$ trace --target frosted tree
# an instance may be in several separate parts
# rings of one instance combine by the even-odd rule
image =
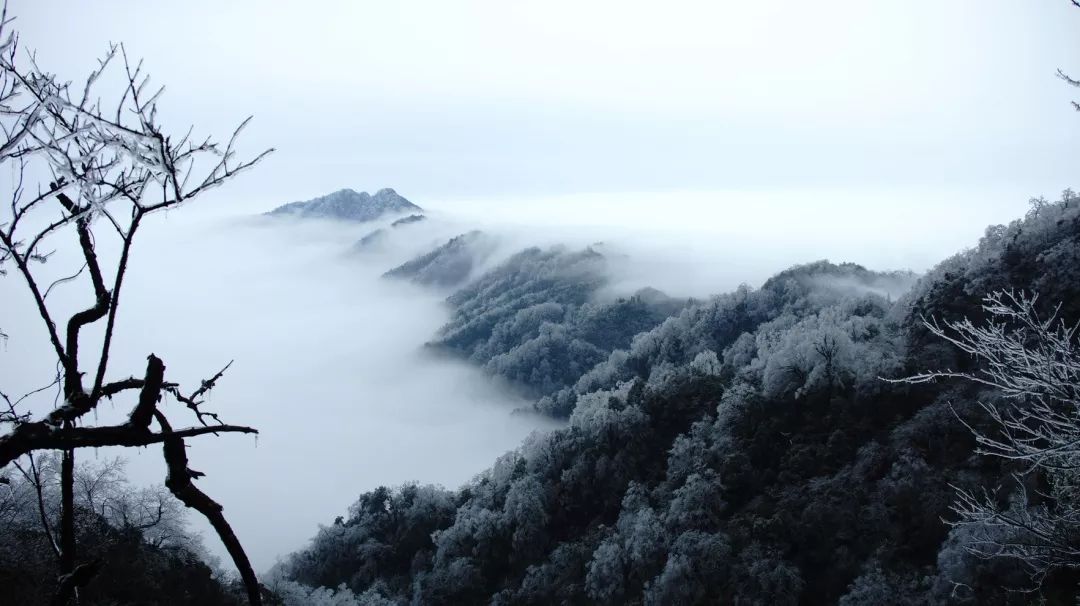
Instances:
[[[958,490],[958,499],[953,508],[958,517],[957,525],[970,526],[969,551],[981,557],[1005,557],[1017,559],[1029,566],[1037,583],[1055,568],[1080,568],[1080,439],[1080,344],[1077,340],[1078,325],[1069,325],[1054,312],[1044,317],[1037,310],[1038,296],[998,291],[984,298],[983,309],[989,320],[980,326],[968,320],[940,323],[933,319],[923,322],[929,331],[972,357],[979,364],[973,371],[936,370],[902,380],[909,383],[922,383],[955,377],[983,385],[1000,396],[1002,403],[981,402],[989,422],[987,428],[961,419],[975,437],[978,454],[1001,458],[1018,466],[1017,489],[1007,504],[988,491]]]
[[[59,571],[54,604],[65,604],[94,576],[99,564],[80,560],[75,546],[75,451],[84,447],[162,445],[168,472],[165,484],[181,502],[205,516],[223,541],[243,579],[251,604],[261,603],[258,584],[248,558],[217,503],[192,483],[202,473],[190,470],[184,440],[205,434],[256,433],[253,428],[226,424],[203,406],[203,398],[223,376],[224,368],[190,391],[166,378],[164,361],[149,353],[144,371],[113,380],[109,361],[125,277],[137,232],[148,216],[177,207],[226,182],[257,163],[270,151],[240,161],[235,146],[246,119],[223,145],[212,138],[195,139],[191,130],[180,136],[169,135],[158,120],[158,103],[164,89],[152,87],[141,62],[130,61],[122,45],[111,45],[88,76],[78,84],[62,80],[39,66],[34,54],[21,51],[5,6],[0,23],[0,167],[16,177],[0,213],[0,274],[14,276],[25,284],[54,353],[57,371],[52,383],[22,396],[3,394],[0,412],[0,471],[38,450],[61,451],[61,520],[56,530]],[[66,239],[80,252],[81,267],[59,280],[41,270],[57,241]],[[102,401],[131,395],[133,401],[126,423],[96,425],[94,412]],[[49,296],[55,289],[79,286],[91,291],[84,308],[64,318]],[[175,430],[162,405],[170,398],[188,409],[197,424]],[[56,390],[58,406],[48,411],[34,410],[35,394]],[[109,237],[118,242],[116,255],[99,254],[98,245]],[[105,81],[122,83],[113,94],[99,90]],[[44,174],[46,182],[34,186],[30,181]],[[83,335],[93,324],[95,337]]]
[[[147,544],[195,554],[203,554],[201,538],[187,530],[185,508],[161,485],[151,487],[135,488],[128,483],[125,473],[126,461],[118,457],[95,462],[80,461],[74,472],[74,501],[78,513],[76,524],[95,526],[105,522],[114,529],[137,532]],[[60,548],[54,532],[60,515],[61,491],[61,456],[51,452],[37,457],[31,455],[12,463],[18,473],[9,478],[7,494],[0,494],[0,502],[21,494],[23,503],[15,503],[17,516],[9,521],[8,529],[37,527],[53,555],[60,557]],[[101,551],[102,544],[95,544],[91,550]],[[81,534],[95,529],[79,528]]]
[[[1074,87],[1080,88],[1080,81],[1073,78],[1061,69],[1058,69],[1057,73],[1058,77],[1065,81],[1065,82]],[[1073,101],[1071,102],[1075,110],[1080,111],[1080,102]],[[1068,0],[1075,7],[1080,8],[1080,0]]]

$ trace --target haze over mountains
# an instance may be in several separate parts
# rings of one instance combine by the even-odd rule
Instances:
[[[957,541],[939,521],[950,501],[944,480],[959,474],[957,461],[922,449],[927,422],[945,432],[927,439],[964,444],[948,410],[882,387],[876,378],[909,354],[916,364],[931,362],[904,343],[918,313],[976,309],[979,291],[997,284],[1027,284],[1072,301],[1073,197],[1005,229],[990,230],[979,248],[948,260],[927,276],[816,261],[778,272],[806,246],[783,251],[771,273],[742,267],[754,285],[740,288],[733,278],[687,279],[716,297],[646,286],[720,264],[733,267],[759,252],[742,239],[713,236],[719,249],[683,248],[668,234],[673,254],[659,266],[656,252],[618,222],[638,214],[670,226],[677,217],[701,217],[704,205],[635,206],[572,204],[559,209],[559,226],[524,229],[487,208],[458,213],[438,200],[416,204],[395,193],[392,207],[356,193],[335,204],[300,203],[258,219],[184,216],[147,241],[146,259],[158,259],[153,271],[135,264],[129,300],[132,323],[123,325],[117,364],[136,363],[150,346],[172,360],[170,367],[198,378],[209,353],[238,360],[214,395],[233,416],[251,416],[261,425],[259,444],[221,440],[191,444],[192,459],[222,461],[204,482],[230,509],[260,571],[298,548],[267,579],[290,606],[317,603],[313,591],[332,592],[349,605],[343,582],[359,603],[421,603],[489,602],[498,593],[513,603],[590,602],[623,603],[634,596],[699,603],[715,596],[692,578],[727,579],[716,589],[724,595],[768,596],[777,603],[814,592],[833,602],[853,584],[875,596],[878,570],[915,601],[939,595],[946,578],[985,579],[943,541]],[[882,555],[845,552],[846,525],[833,527],[835,540],[799,534],[805,528],[829,528],[828,521],[795,513],[842,510],[822,494],[857,494],[867,505],[842,514],[872,520],[858,532]],[[924,484],[897,487],[874,474],[906,478],[911,449],[938,473]],[[128,468],[133,481],[158,481],[157,458],[138,454]],[[838,344],[832,372],[822,363],[814,341],[825,333]],[[803,222],[815,241],[836,239],[846,225]],[[913,569],[907,553],[932,562],[940,550],[953,572]],[[639,539],[635,526],[655,537],[641,560],[624,554]],[[138,331],[140,316],[174,318],[155,332]],[[196,234],[201,246],[182,260],[167,255]],[[875,512],[902,501],[911,524]],[[935,496],[924,509],[909,503],[911,490]],[[875,436],[866,461],[855,446],[863,435]],[[868,249],[863,259],[887,270],[890,261]],[[283,520],[264,516],[267,501],[288,512]],[[759,210],[759,229],[776,228],[775,216]],[[777,531],[750,537],[740,533],[761,523]],[[176,293],[175,283],[201,283],[201,292]],[[609,216],[613,225],[564,226]],[[835,574],[815,568],[817,560],[838,562]],[[912,536],[890,552],[888,536]],[[305,444],[305,457],[292,457],[296,440]],[[221,294],[213,305],[200,294],[206,290]],[[934,580],[925,586],[910,580],[921,573]],[[681,242],[704,243],[688,229]],[[269,476],[290,478],[286,484],[260,481]],[[842,466],[859,465],[857,481]]]
[[[599,242],[582,246],[548,243],[516,249],[518,239],[474,229],[446,237],[461,228],[461,223],[432,220],[422,209],[387,187],[374,196],[333,194],[276,208],[266,215],[310,220],[375,223],[405,211],[418,211],[369,232],[351,247],[353,253],[385,249],[397,242],[416,254],[381,273],[384,279],[402,280],[443,293],[450,318],[426,343],[426,347],[465,359],[533,401],[532,409],[563,420],[572,414],[577,398],[595,388],[598,370],[610,355],[630,349],[634,337],[651,330],[696,302],[692,297],[673,297],[641,281],[658,276],[651,270],[626,283],[619,283],[630,267],[647,264],[648,258],[639,251],[631,255]],[[808,280],[820,282],[823,288],[854,296],[874,295],[892,301],[901,298],[919,277],[911,271],[873,272],[851,264],[838,274],[813,274]],[[434,231],[420,233],[406,229],[422,220]],[[679,265],[693,267],[694,259],[680,258]]]
[[[1012,467],[973,460],[971,436],[954,416],[985,423],[977,403],[987,392],[936,385],[914,389],[881,381],[923,368],[962,365],[956,353],[929,339],[920,317],[973,317],[985,292],[1010,287],[1045,293],[1045,310],[1058,301],[1064,318],[1077,318],[1080,205],[1070,190],[1056,203],[1035,200],[1025,219],[988,229],[978,246],[946,259],[924,276],[907,271],[874,271],[853,263],[808,262],[776,273],[759,288],[742,287],[704,299],[670,297],[653,288],[616,296],[608,289],[618,267],[634,264],[635,257],[603,244],[531,246],[486,257],[471,244],[487,232],[470,231],[441,242],[413,242],[416,256],[384,274],[443,292],[450,319],[429,338],[426,347],[467,361],[532,404],[528,408],[570,424],[531,438],[460,489],[408,484],[366,492],[347,512],[274,570],[275,586],[297,604],[319,596],[364,604],[557,603],[706,604],[726,600],[776,604],[996,603],[1031,581],[1014,561],[982,559],[965,550],[977,526],[948,526],[954,481],[965,487],[999,484]],[[415,238],[406,231],[389,231],[390,240]]]
[[[274,11],[253,0],[156,3],[10,0],[0,21],[0,447],[0,606],[713,606],[1080,606],[1080,197],[1074,192],[1080,110],[1080,0],[675,2],[365,2],[330,0]]]

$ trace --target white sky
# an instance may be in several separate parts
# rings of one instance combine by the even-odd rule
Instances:
[[[163,108],[181,131],[191,122],[216,133],[250,113],[257,115],[247,143],[280,148],[259,176],[232,185],[232,197],[303,199],[343,186],[370,190],[389,185],[414,196],[858,186],[876,189],[898,186],[979,188],[1014,187],[1049,196],[1073,182],[1079,118],[1066,103],[1077,92],[1053,77],[1057,67],[1080,74],[1080,12],[1064,0],[826,0],[617,2],[531,1],[426,2],[314,1],[302,3],[200,0],[183,2],[11,0],[25,44],[39,48],[42,60],[61,74],[82,75],[108,41],[123,41],[169,89]]]

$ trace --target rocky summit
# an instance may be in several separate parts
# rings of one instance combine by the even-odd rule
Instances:
[[[375,220],[386,215],[423,212],[421,208],[406,199],[389,187],[377,191],[374,195],[349,189],[344,189],[312,200],[287,203],[265,214],[272,216],[289,216],[301,218],[316,218],[363,222]]]

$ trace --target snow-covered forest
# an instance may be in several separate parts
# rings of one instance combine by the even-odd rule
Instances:
[[[1003,322],[1002,329],[1032,347],[1043,335],[1011,317],[998,318],[984,297],[992,293],[1041,293],[1028,309],[1050,330],[1073,326],[1078,315],[1080,198],[1067,190],[1058,202],[1033,201],[1027,217],[988,230],[978,246],[951,257],[924,275],[873,272],[856,265],[815,262],[782,271],[758,289],[744,288],[699,302],[635,296],[601,306],[584,302],[603,257],[594,251],[524,251],[448,298],[456,313],[432,345],[449,348],[540,396],[535,405],[547,414],[569,416],[569,426],[530,440],[458,491],[410,484],[370,491],[273,572],[287,596],[309,596],[313,587],[365,603],[635,603],[662,604],[707,603],[1008,603],[1075,592],[1071,559],[1053,551],[1072,540],[1071,451],[1052,463],[982,454],[975,429],[1001,440],[993,414],[1049,397],[1060,422],[1076,424],[1077,355],[1076,330],[1068,329],[1052,358],[1029,372],[1060,376],[1062,393],[1003,393],[999,386],[959,379],[912,383],[897,381],[930,370],[956,369],[980,378],[981,364],[993,369],[1000,359],[974,357],[933,334],[927,322]],[[984,492],[1002,517],[1042,520],[1031,528],[1012,528],[994,516],[972,516],[957,495]],[[642,329],[630,338],[623,327]]]

